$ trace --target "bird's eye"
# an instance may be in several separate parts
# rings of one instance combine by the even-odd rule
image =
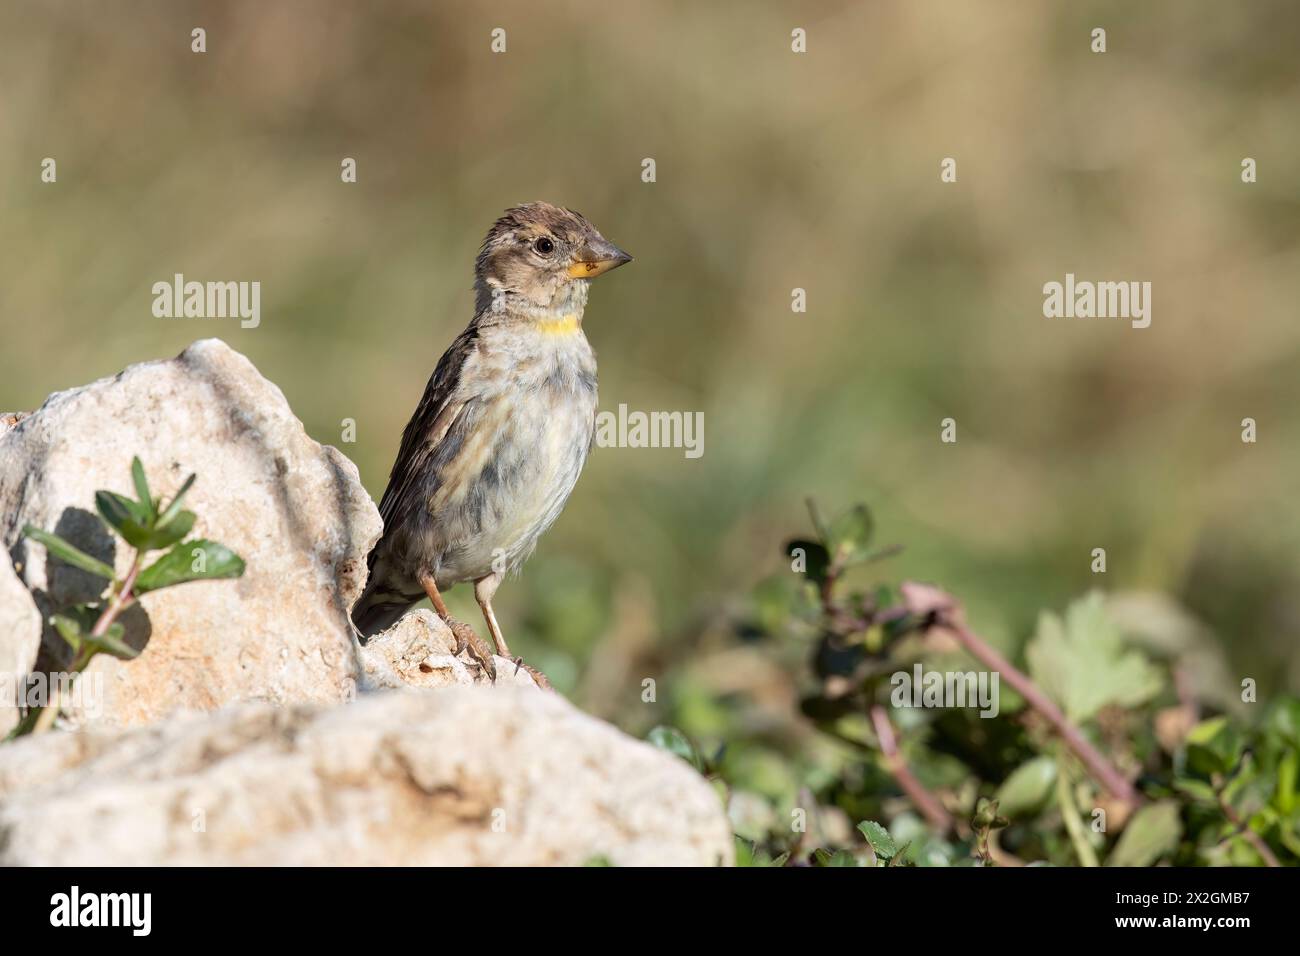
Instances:
[[[543,255],[550,255],[554,250],[554,243],[549,237],[540,237],[535,241],[534,246],[537,252]]]

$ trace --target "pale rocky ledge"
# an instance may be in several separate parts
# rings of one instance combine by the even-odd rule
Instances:
[[[99,654],[82,678],[102,682],[103,698],[70,714],[70,727],[0,745],[0,864],[581,864],[598,856],[617,864],[715,865],[732,861],[731,828],[712,787],[684,762],[583,713],[501,657],[492,685],[432,611],[415,612],[361,648],[347,615],[365,585],[367,553],[383,527],[377,510],[346,456],[309,438],[279,389],[222,341],[204,339],[171,360],[138,364],[111,378],[52,395],[32,414],[0,414],[0,662],[6,695],[25,674],[61,670],[65,645],[46,621],[60,607],[99,596],[103,582],[47,556],[43,547],[21,538],[24,524],[52,530],[124,574],[129,558],[93,511],[96,489],[130,492],[130,461],[138,453],[156,494],[173,493],[190,472],[199,475],[185,505],[199,515],[192,535],[220,540],[244,558],[248,568],[241,579],[197,582],[147,594],[123,618],[126,641],[142,653],[130,662]],[[0,701],[0,737],[17,721],[14,700]]]

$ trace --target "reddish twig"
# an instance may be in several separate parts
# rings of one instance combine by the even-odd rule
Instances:
[[[130,567],[120,587],[115,589],[108,605],[101,614],[91,631],[91,637],[101,637],[121,613],[134,602],[133,587],[141,570],[142,553],[137,551]]]
[[[892,725],[884,708],[879,705],[871,705],[869,713],[886,767],[905,793],[930,824],[943,834],[952,830],[955,822],[953,817],[911,771],[898,748]],[[819,587],[819,597],[826,620],[833,630],[842,634],[865,629],[872,623],[849,613],[834,601],[834,590],[843,569],[837,557],[832,560]],[[810,499],[808,504],[814,525],[820,533],[822,525],[814,503]]]
[[[893,729],[883,705],[875,704],[870,709],[870,715],[885,763],[891,774],[916,807],[938,831],[945,833],[952,829],[954,824],[953,818],[940,802],[913,774],[898,749]]]
[[[1226,787],[1221,786],[1216,788],[1215,793],[1221,810],[1232,825],[1237,828],[1238,835],[1242,836],[1263,859],[1268,867],[1281,867],[1280,861],[1260,835],[1250,828],[1248,821],[1243,821],[1240,816],[1227,799],[1225,792]]]
[[[126,575],[119,586],[114,586],[110,600],[93,625],[90,636],[95,638],[102,637],[122,612],[134,604],[135,596],[131,593],[142,566],[142,553],[137,551]],[[61,696],[57,691],[48,705],[41,709],[32,726],[32,733],[43,733],[51,728],[59,713],[62,705]],[[75,675],[80,673],[89,662],[88,649],[83,647],[74,658],[68,669]]]
[[[986,667],[1000,674],[1001,678],[1026,700],[1028,705],[1044,717],[1097,781],[1114,797],[1135,806],[1142,802],[1142,797],[1127,778],[1100,752],[1033,681],[965,625],[959,604],[950,596],[936,588],[908,581],[901,586],[902,593],[911,611],[922,617],[932,616],[934,624],[951,634],[961,646]]]

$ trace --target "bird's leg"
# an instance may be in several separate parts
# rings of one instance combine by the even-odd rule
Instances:
[[[539,687],[546,689],[552,688],[549,680],[537,669],[523,662],[521,658],[512,656],[493,611],[491,601],[503,576],[494,572],[475,581],[475,596],[497,649],[497,655],[512,659],[516,666],[516,674],[521,667],[530,673]]]
[[[433,575],[424,571],[419,578],[420,583],[431,601],[440,618],[449,626],[456,641],[454,655],[458,656],[468,648],[471,656],[495,683],[496,671],[491,651],[471,627],[452,618],[442,598]]]
[[[498,623],[491,605],[491,601],[500,582],[501,576],[494,572],[475,581],[474,588],[476,599],[500,656],[508,658],[512,657]]]
[[[438,615],[445,623],[452,620],[432,574],[425,572],[420,577],[421,585],[430,599]]]

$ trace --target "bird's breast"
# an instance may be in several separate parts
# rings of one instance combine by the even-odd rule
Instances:
[[[492,343],[482,358],[491,365],[490,374],[479,377],[490,384],[468,400],[457,436],[459,451],[446,462],[429,506],[446,546],[443,562],[445,577],[466,580],[504,566],[513,569],[531,552],[538,538],[559,515],[583,468],[592,438],[597,399],[594,356],[579,329],[578,340],[564,342],[558,333],[542,333],[548,341]]]

